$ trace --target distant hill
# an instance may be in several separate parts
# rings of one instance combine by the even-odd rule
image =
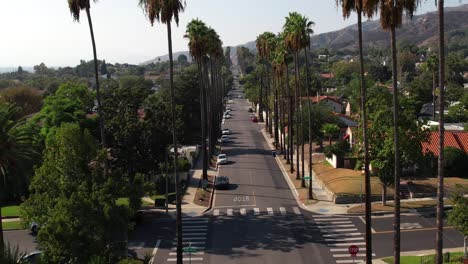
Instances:
[[[405,18],[402,27],[397,30],[397,41],[403,40],[419,46],[429,46],[436,45],[438,28],[438,17],[437,12],[429,12],[421,15],[415,16],[411,19]],[[312,36],[311,40],[313,48],[321,48],[325,47],[329,49],[342,50],[357,50],[358,46],[357,35],[357,24],[355,24],[339,30],[320,34]],[[367,21],[363,23],[363,39],[365,47],[384,48],[390,47],[390,40],[389,33],[381,29],[379,20]],[[447,7],[445,17],[445,28],[447,33],[454,33],[454,31],[465,32],[467,35],[464,37],[468,38],[468,8],[468,4],[455,7]],[[236,47],[241,46],[247,47],[251,50],[256,50],[255,41],[251,41],[241,45],[237,45],[231,49],[231,57],[235,56]],[[157,61],[160,57],[161,61],[168,60],[168,56],[165,55],[144,63],[144,64]],[[188,51],[180,52],[174,54],[175,60],[179,54],[185,54],[190,58]]]

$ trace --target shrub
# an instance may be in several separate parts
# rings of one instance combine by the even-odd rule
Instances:
[[[350,150],[350,146],[348,142],[344,140],[341,140],[334,144],[329,146],[326,146],[324,149],[324,153],[326,157],[331,158],[334,153],[337,156],[345,156],[349,151]]]
[[[444,168],[445,176],[450,176],[467,177],[466,171],[468,171],[468,155],[462,150],[452,147],[445,147],[444,150],[445,160],[445,164]]]

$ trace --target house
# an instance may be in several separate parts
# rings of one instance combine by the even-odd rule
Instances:
[[[317,103],[318,102],[330,109],[330,111],[337,113],[342,113],[344,110],[344,105],[343,100],[336,96],[316,96],[309,99],[311,99],[313,104]]]
[[[457,132],[447,131],[444,134],[444,147],[450,146],[455,148],[460,149],[467,153],[468,153],[468,132],[464,131]],[[436,156],[440,155],[439,142],[439,131],[430,132],[429,137],[427,142],[422,142],[422,150],[424,154],[431,152]]]

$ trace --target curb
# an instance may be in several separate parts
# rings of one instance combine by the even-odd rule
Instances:
[[[203,215],[204,215],[208,213],[213,209],[214,197],[216,191],[215,184],[217,178],[219,173],[220,167],[218,166],[216,166],[216,172],[215,176],[213,180],[213,184],[212,191],[210,198],[210,203],[207,209],[200,214]],[[220,152],[219,150],[220,154],[222,150],[222,144],[220,144]]]

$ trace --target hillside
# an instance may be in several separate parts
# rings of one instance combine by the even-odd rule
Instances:
[[[418,46],[434,46],[437,40],[438,24],[438,19],[437,12],[431,12],[416,16],[411,19],[405,18],[402,27],[397,30],[397,37],[398,41],[406,41],[414,44]],[[339,50],[357,50],[357,25],[355,24],[339,30],[320,34],[312,36],[311,40],[313,48],[325,48]],[[448,35],[448,43],[451,39],[451,35],[457,35],[458,41],[461,33],[461,38],[468,39],[468,4],[455,7],[450,7],[446,8],[445,20],[445,28]],[[386,48],[390,47],[390,40],[389,33],[382,30],[380,26],[380,21],[367,21],[363,23],[363,39],[365,47]],[[252,50],[255,49],[255,42],[251,41],[235,47],[244,46]],[[164,55],[144,63],[157,62],[159,58],[162,61],[168,60],[168,56]],[[174,53],[174,59],[181,53],[188,55],[188,51]],[[231,50],[231,56],[235,56],[236,47]],[[468,41],[463,42],[468,43]]]

